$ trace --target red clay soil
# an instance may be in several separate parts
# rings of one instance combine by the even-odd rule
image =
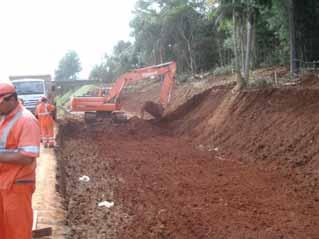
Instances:
[[[236,93],[225,87],[218,87],[206,91],[192,98],[173,112],[167,114],[162,122],[144,121],[134,117],[127,124],[115,124],[107,121],[89,125],[76,121],[60,124],[60,147],[58,151],[60,174],[60,191],[65,195],[67,212],[67,224],[72,228],[70,238],[172,238],[176,239],[201,238],[205,239],[234,238],[273,238],[319,238],[319,194],[318,190],[319,172],[319,90],[302,88],[274,89]],[[112,208],[99,207],[98,203],[106,200],[115,202]],[[81,182],[78,178],[84,175],[90,176],[90,182]],[[134,101],[127,99],[134,107]]]
[[[314,89],[314,88],[318,89],[319,87],[319,74],[317,73],[318,74],[312,73],[306,73],[301,76],[301,82],[303,87],[306,88],[310,88]]]
[[[204,144],[208,148],[214,148],[218,147],[227,157],[234,159],[257,160],[268,164],[272,163],[276,167],[283,166],[285,170],[287,166],[291,167],[303,173],[307,173],[309,177],[313,175],[315,187],[319,178],[319,141],[317,136],[319,132],[319,91],[316,89],[289,88],[291,89],[270,89],[233,94],[230,90],[210,90],[194,98],[203,98],[196,103],[197,107],[188,107],[188,102],[180,108],[186,114],[179,114],[178,117],[173,113],[167,116],[175,135],[190,135],[195,142]],[[173,120],[177,119],[177,124]]]

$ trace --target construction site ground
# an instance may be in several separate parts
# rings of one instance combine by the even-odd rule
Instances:
[[[33,196],[32,205],[33,203],[34,217],[34,229],[52,228],[52,237],[55,239],[64,239],[69,232],[68,228],[65,224],[65,212],[63,203],[63,199],[61,195],[57,194],[56,187],[57,183],[56,172],[56,166],[57,162],[54,153],[53,149],[41,147],[40,157],[37,161],[37,179],[36,190]]]
[[[113,123],[109,120],[100,121],[93,124],[86,124],[82,120],[68,119],[60,122],[57,153],[58,165],[59,192],[64,196],[64,206],[66,210],[66,223],[70,231],[66,238],[139,238],[179,239],[192,238],[210,239],[231,238],[267,238],[271,239],[288,238],[319,238],[319,123],[319,80],[315,74],[304,78],[300,85],[277,88],[252,89],[240,92],[232,91],[232,84],[224,85],[231,77],[218,79],[222,84],[216,84],[216,78],[178,86],[165,116],[161,121],[145,120],[133,117],[126,123]],[[137,115],[144,100],[155,100],[158,88],[151,84],[138,91],[127,92],[123,98],[123,108]]]

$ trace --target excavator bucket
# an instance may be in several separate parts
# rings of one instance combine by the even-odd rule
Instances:
[[[160,104],[150,101],[146,101],[148,102],[145,102],[141,110],[141,118],[144,118],[144,112],[146,112],[153,116],[154,118],[159,119],[163,116],[164,111],[164,107]]]

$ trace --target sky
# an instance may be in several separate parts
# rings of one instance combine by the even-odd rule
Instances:
[[[133,11],[136,0],[0,0],[0,79],[7,79],[9,75],[40,74],[53,74],[60,60],[68,50],[75,50],[78,54],[80,58],[83,70],[80,74],[80,78],[87,78],[92,67],[100,62],[105,53],[111,54],[114,45],[120,40],[130,40],[129,36],[130,32],[129,23],[133,16],[132,11]]]

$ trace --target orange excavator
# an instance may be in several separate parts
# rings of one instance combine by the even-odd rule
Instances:
[[[159,103],[148,101],[142,106],[141,113],[142,119],[144,115],[144,111],[147,112],[157,119],[162,117],[164,110],[170,101],[172,89],[175,82],[176,68],[176,62],[169,62],[163,64],[150,66],[148,67],[136,69],[121,75],[107,94],[102,94],[103,90],[99,90],[98,96],[82,97],[74,97],[71,101],[71,112],[85,112],[85,120],[88,121],[100,116],[105,117],[105,115],[111,115],[113,119],[120,120],[128,119],[125,113],[120,111],[121,110],[121,106],[119,99],[121,92],[127,84],[141,80],[151,78],[157,76],[162,76],[163,80],[160,92],[160,96]]]

